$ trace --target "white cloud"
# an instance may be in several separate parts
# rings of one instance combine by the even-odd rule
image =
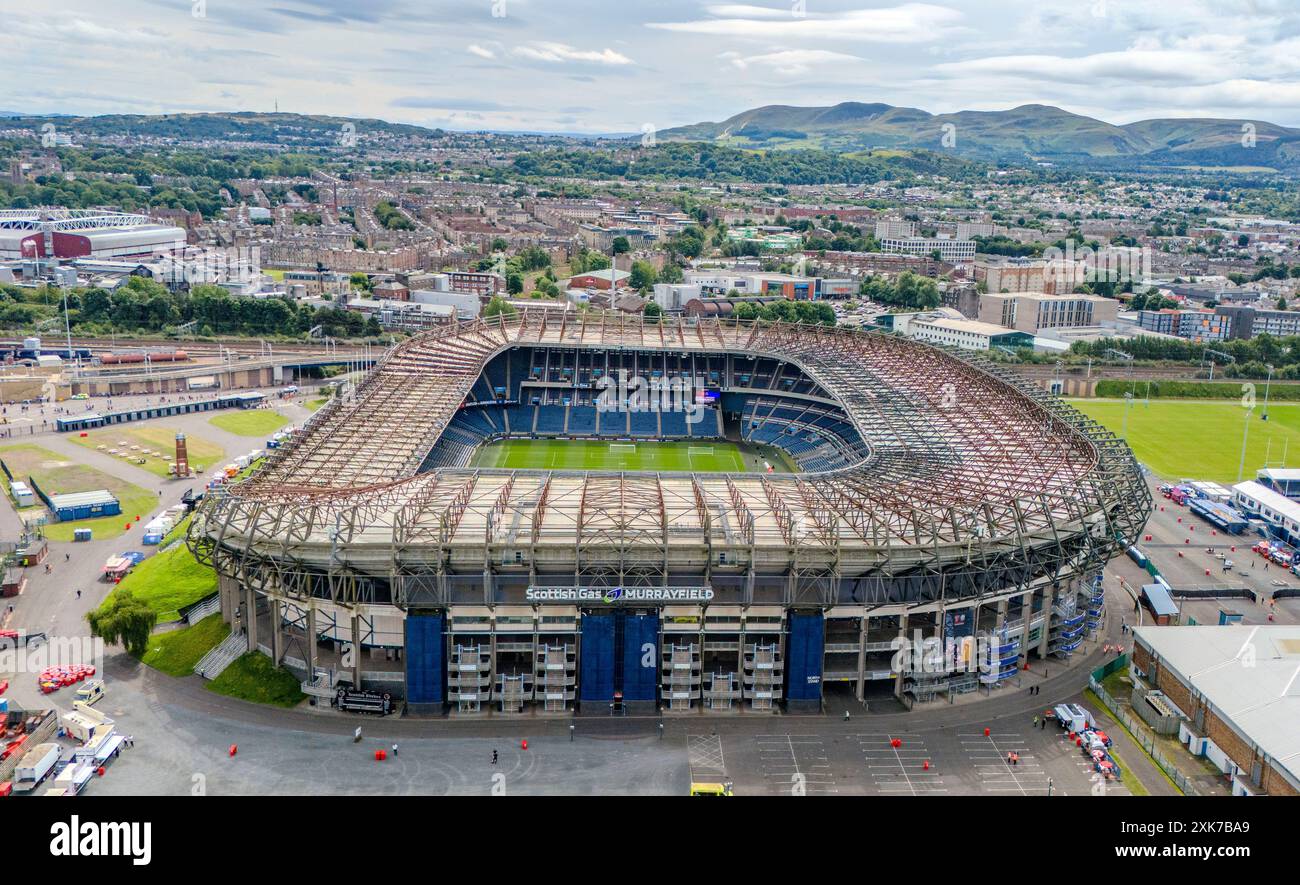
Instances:
[[[954,31],[963,17],[962,13],[949,7],[918,3],[908,3],[892,8],[853,10],[836,13],[820,13],[810,10],[802,17],[794,15],[788,8],[779,18],[763,8],[727,6],[710,8],[724,11],[731,16],[683,22],[657,22],[646,25],[652,29],[713,36],[783,41],[787,43],[802,40],[844,40],[883,43],[916,43],[940,40]]]
[[[496,55],[493,51],[477,44],[471,44],[467,46],[467,51],[472,54],[481,58],[488,59],[495,59]]]
[[[746,56],[735,53],[724,53],[725,58],[735,67],[743,70],[752,66],[769,68],[780,74],[787,75],[795,75],[809,73],[817,67],[830,64],[859,63],[864,60],[856,56],[827,50],[784,50],[762,54]]]
[[[630,58],[608,48],[601,50],[580,50],[566,44],[535,41],[530,43],[517,46],[512,50],[515,55],[530,60],[551,63],[583,62],[607,65],[629,65],[634,63]]]

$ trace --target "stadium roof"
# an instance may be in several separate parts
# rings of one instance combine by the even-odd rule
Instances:
[[[215,550],[241,558],[245,575],[262,568],[322,568],[356,570],[398,583],[456,555],[478,558],[481,583],[485,547],[546,552],[546,567],[575,574],[572,559],[605,564],[619,574],[681,554],[715,562],[714,548],[753,562],[755,568],[894,577],[905,572],[951,599],[977,594],[987,574],[1015,582],[1099,563],[1114,550],[1117,539],[1136,538],[1149,510],[1150,496],[1128,447],[1080,413],[990,363],[910,339],[823,326],[731,323],[716,320],[648,322],[616,313],[559,314],[528,311],[444,327],[406,341],[389,352],[355,390],[321,408],[288,446],[275,451],[247,481],[208,496],[189,536],[196,553],[210,562]],[[418,472],[491,358],[519,345],[761,356],[793,364],[836,398],[866,446],[850,466],[827,472],[779,475],[497,470],[454,468]],[[963,571],[960,580],[945,575],[944,565]]]

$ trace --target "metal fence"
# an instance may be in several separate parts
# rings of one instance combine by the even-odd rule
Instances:
[[[1131,735],[1184,795],[1195,796],[1200,794],[1192,783],[1162,751],[1156,744],[1154,737],[1150,736],[1143,725],[1119,705],[1094,676],[1090,678],[1090,687],[1110,713]]]

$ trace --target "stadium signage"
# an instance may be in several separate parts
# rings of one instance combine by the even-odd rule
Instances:
[[[524,595],[527,602],[564,604],[589,603],[617,604],[622,603],[704,603],[713,600],[714,590],[708,587],[528,587]]]

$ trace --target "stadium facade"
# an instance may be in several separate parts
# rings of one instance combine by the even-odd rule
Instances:
[[[859,698],[893,693],[908,703],[1006,683],[1030,657],[1068,657],[1102,619],[1099,573],[1109,557],[1139,536],[1152,500],[1129,448],[1096,423],[991,363],[910,339],[829,327],[694,320],[651,322],[605,313],[565,315],[530,310],[432,331],[393,348],[353,391],[330,402],[245,482],[208,493],[189,530],[190,549],[219,571],[223,614],[250,642],[328,694],[338,680],[390,693],[418,711],[674,709],[818,709],[825,691],[851,692]],[[643,440],[742,441],[783,449],[799,471],[720,474],[472,469],[473,453],[489,439],[548,437],[606,439],[621,447]],[[614,387],[614,407],[600,397]]]
[[[161,252],[170,252],[186,246],[187,234],[183,228],[153,223],[147,215],[101,210],[64,209],[56,208],[0,210],[0,260],[89,258],[123,260],[149,257]]]

